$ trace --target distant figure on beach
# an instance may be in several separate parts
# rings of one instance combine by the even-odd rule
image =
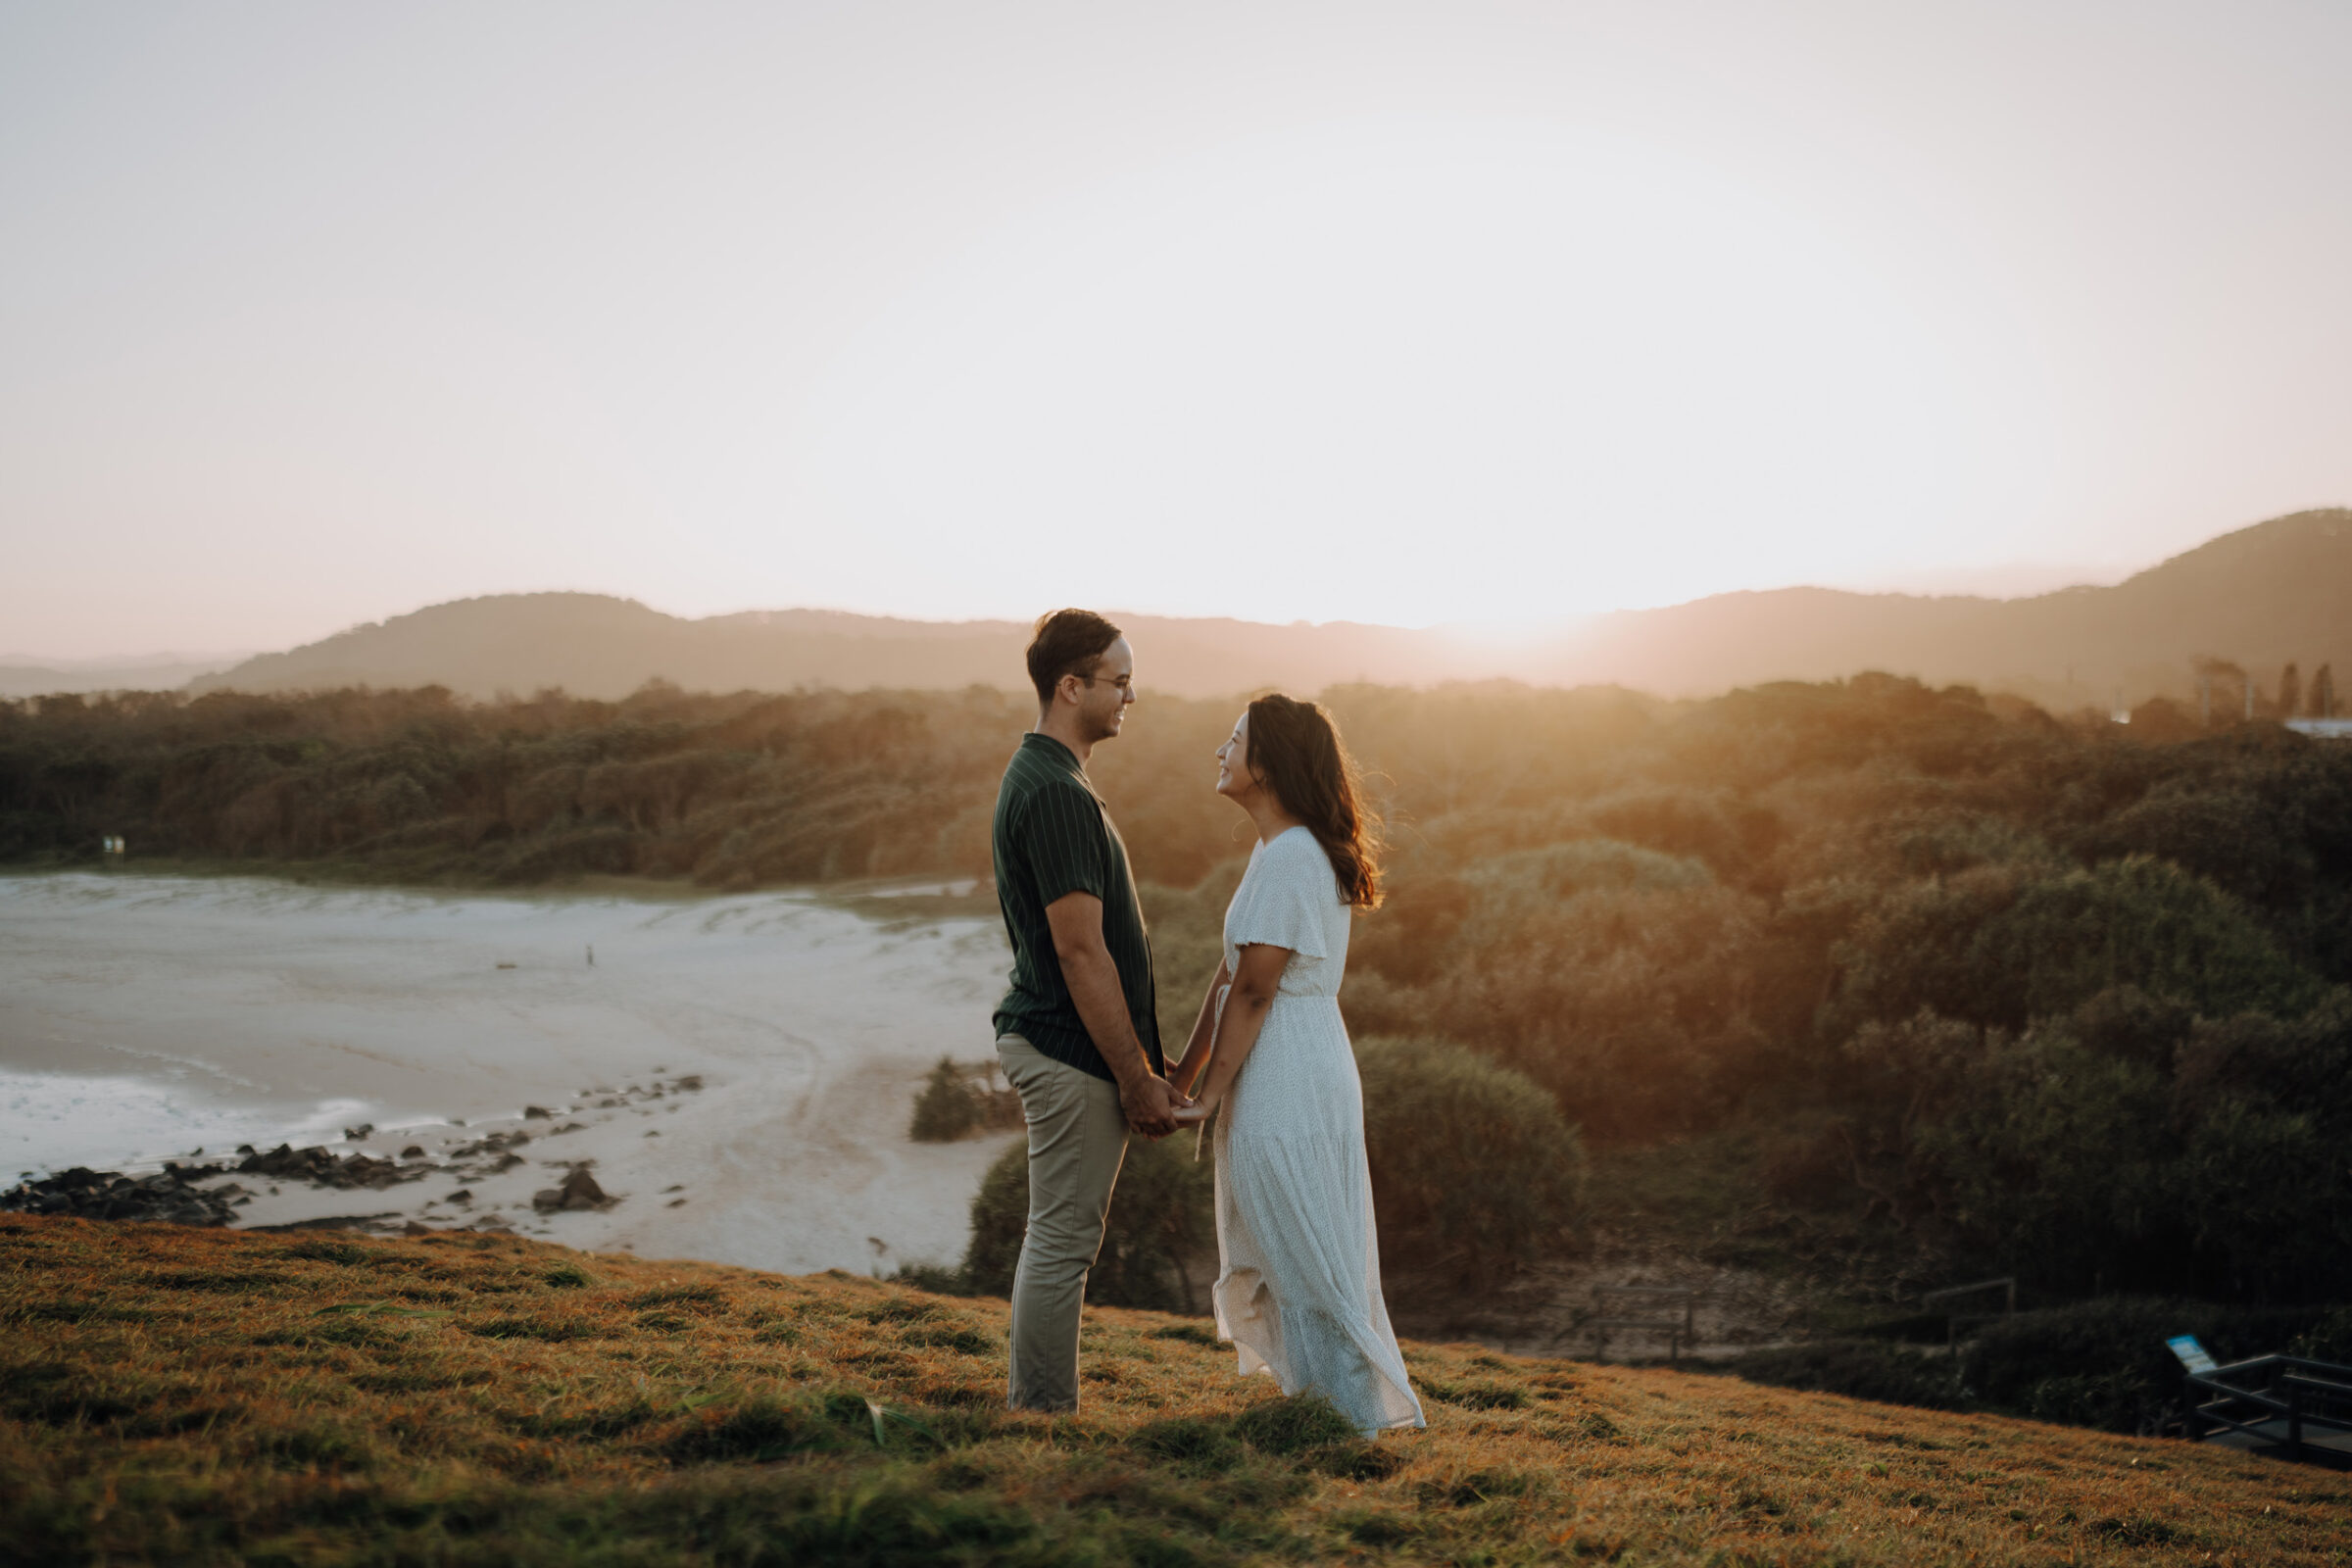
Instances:
[[[1000,906],[1014,955],[1009,989],[994,1015],[1000,1060],[1020,1099],[1028,1132],[1029,1210],[1012,1290],[1008,1396],[1012,1408],[1066,1412],[1077,1407],[1080,1314],[1086,1281],[1102,1246],[1109,1201],[1131,1132],[1157,1139],[1176,1130],[1175,1112],[1190,1102],[1167,1082],[1157,1030],[1152,958],[1126,850],[1085,769],[1095,744],[1117,736],[1134,696],[1134,653],[1116,625],[1092,612],[1065,609],[1039,619],[1025,659],[1041,710],[1004,771],[994,817],[993,856]]]
[[[1225,917],[1223,957],[1173,1077],[1199,1101],[1174,1115],[1187,1124],[1215,1116],[1215,1207],[1221,1270],[1212,1294],[1218,1335],[1237,1344],[1242,1373],[1269,1372],[1287,1395],[1318,1391],[1366,1436],[1388,1427],[1426,1425],[1390,1323],[1382,1293],[1358,1072],[1338,1003],[1353,911],[1380,901],[1377,847],[1364,819],[1352,764],[1329,716],[1315,705],[1272,694],[1250,703],[1218,756],[1217,790],[1249,814],[1259,838]]]

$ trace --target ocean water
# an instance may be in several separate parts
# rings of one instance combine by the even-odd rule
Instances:
[[[191,1096],[185,1086],[126,1076],[83,1076],[0,1070],[0,1186],[21,1177],[47,1175],[79,1165],[102,1170],[138,1170],[203,1151],[207,1158],[228,1155],[243,1142],[262,1148],[340,1141],[344,1128],[366,1119],[367,1102],[331,1099],[307,1105],[238,1105]]]

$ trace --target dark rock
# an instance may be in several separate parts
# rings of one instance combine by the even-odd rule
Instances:
[[[534,1193],[532,1202],[534,1209],[543,1212],[553,1212],[566,1207],[565,1195],[561,1189],[545,1189]]]
[[[563,1183],[557,1194],[562,1208],[575,1210],[605,1207],[612,1201],[585,1168],[574,1168]]]
[[[468,1158],[501,1152],[529,1143],[532,1135],[517,1129],[489,1134],[472,1142],[460,1146],[452,1152],[454,1157]]]
[[[39,1181],[25,1182],[0,1196],[0,1210],[109,1220],[128,1220],[207,1226],[224,1225],[232,1215],[229,1196],[194,1190],[176,1169],[140,1179],[75,1167]]]
[[[361,1153],[339,1156],[320,1146],[297,1152],[285,1144],[275,1150],[248,1156],[234,1168],[239,1172],[298,1180],[335,1188],[370,1187],[380,1189],[399,1182],[417,1179],[424,1174],[423,1168],[404,1170],[392,1161]]]
[[[400,1157],[405,1159],[425,1157],[426,1151],[419,1145],[412,1144],[401,1151]]]
[[[439,1233],[437,1228],[412,1219],[404,1224],[402,1234],[413,1237],[434,1235]]]
[[[373,1123],[362,1123],[356,1126],[344,1128],[344,1134],[347,1141],[357,1142],[370,1135],[374,1129]]]
[[[700,1092],[704,1086],[701,1074],[681,1076],[671,1087],[684,1092]]]
[[[472,1199],[472,1195],[468,1189],[459,1189],[448,1195],[448,1201],[459,1203],[469,1203]]]
[[[527,1120],[547,1120],[552,1119],[554,1113],[545,1107],[537,1105],[527,1105],[523,1112],[523,1118]]]

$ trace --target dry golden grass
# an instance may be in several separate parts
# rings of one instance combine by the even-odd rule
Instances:
[[[1322,1407],[1240,1379],[1198,1322],[1146,1312],[1089,1313],[1084,1412],[1056,1420],[1003,1411],[1004,1308],[840,1275],[790,1279],[709,1265],[592,1255],[509,1239],[269,1236],[10,1217],[0,1229],[0,1560],[32,1563],[587,1563],[1388,1561],[1468,1563],[2340,1563],[2352,1558],[2352,1479],[2231,1453],[1991,1418],[1928,1413],[1660,1371],[1506,1359],[1468,1346],[1407,1346],[1431,1428],[1362,1444]]]

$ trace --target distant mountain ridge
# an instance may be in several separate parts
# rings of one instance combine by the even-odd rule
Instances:
[[[38,695],[99,692],[129,689],[172,689],[232,666],[251,656],[241,654],[222,657],[186,656],[170,654],[128,659],[57,661],[0,657],[0,700]]]
[[[1415,630],[1343,622],[1293,625],[1113,613],[1131,634],[1145,687],[1186,696],[1231,695],[1266,685],[1308,691],[1354,680],[1400,684],[1505,677],[1541,684],[1617,683],[1668,697],[1697,696],[1777,679],[1827,680],[1870,669],[2015,691],[2059,709],[2187,693],[2194,657],[2231,659],[2272,684],[2283,662],[2352,664],[2352,508],[2296,513],[2226,534],[2111,587],[2079,587],[2018,600],[1859,593],[1813,588],[1725,594],[1668,608],[1596,615],[1531,646],[1495,647],[1442,629]],[[689,620],[630,601],[576,592],[485,597],[438,605],[195,679],[189,689],[264,691],[438,684],[476,698],[556,688],[611,700],[660,678],[691,690],[788,690],[798,687],[1020,687],[1026,624],[1004,620],[930,622],[808,610],[755,612]]]

